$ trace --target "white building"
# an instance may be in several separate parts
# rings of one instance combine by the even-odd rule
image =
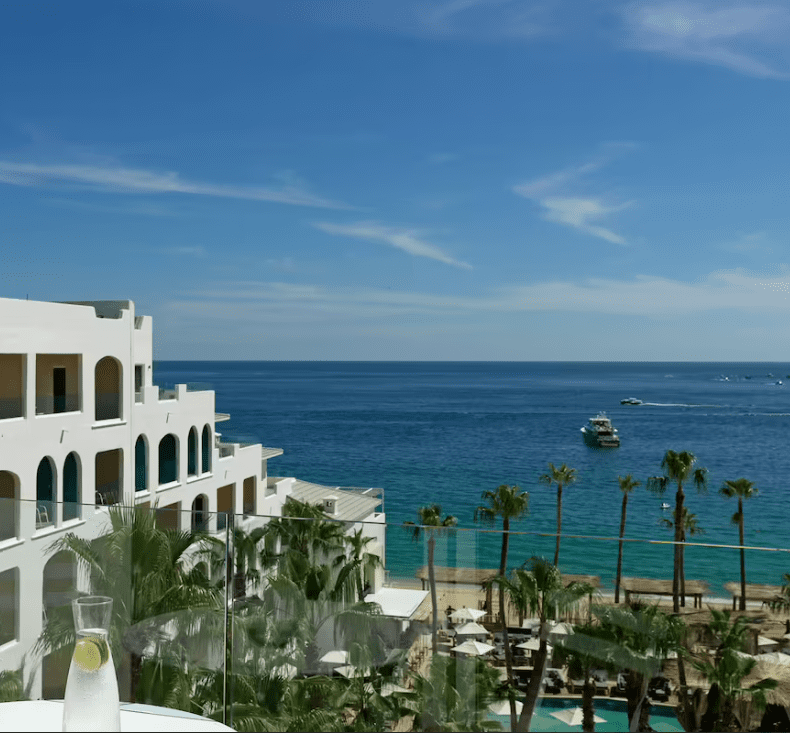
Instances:
[[[90,540],[106,527],[107,506],[114,504],[155,506],[161,526],[222,531],[226,520],[222,513],[242,514],[245,529],[279,515],[287,495],[314,502],[337,497],[325,505],[328,515],[373,536],[384,560],[384,520],[380,490],[342,490],[268,475],[267,461],[283,452],[257,444],[223,443],[215,425],[231,416],[216,414],[214,391],[192,391],[184,384],[169,391],[152,384],[152,318],[135,314],[133,301],[54,303],[0,298],[0,669],[16,669],[39,637],[47,609],[63,604],[79,582],[71,557],[47,554],[47,548],[67,531]],[[45,660],[41,679],[44,698],[56,693],[66,678],[61,670],[49,671]],[[382,585],[383,573],[370,582],[373,593]]]

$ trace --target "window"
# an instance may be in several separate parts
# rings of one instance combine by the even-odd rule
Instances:
[[[120,362],[112,357],[103,357],[96,365],[95,372],[95,417],[97,421],[113,419],[119,419],[121,415],[122,388],[121,384],[122,370]]]
[[[188,464],[187,471],[189,476],[193,476],[197,475],[197,458],[198,446],[197,448],[198,436],[197,429],[193,426],[188,433]]]
[[[135,491],[144,491],[148,489],[148,447],[144,437],[140,435],[137,440],[135,446]]]
[[[178,442],[176,437],[172,434],[168,434],[160,441],[159,448],[159,484],[165,484],[178,481]]]
[[[51,459],[47,457],[41,460],[37,469],[36,488],[36,529],[54,524],[55,518],[55,482],[53,465]]]
[[[0,471],[0,541],[18,537],[19,531],[19,478],[14,474],[7,471]]]
[[[0,573],[0,646],[18,639],[19,625],[19,595],[18,568],[14,568]]]
[[[211,454],[211,431],[208,424],[204,426],[202,433],[202,472],[207,474],[211,469],[211,464],[210,460]]]
[[[63,471],[63,521],[81,518],[81,486],[79,464],[78,458],[76,453],[72,452],[65,459]]]

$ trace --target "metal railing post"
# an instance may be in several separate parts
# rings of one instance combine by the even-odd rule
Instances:
[[[225,634],[224,651],[225,655],[223,675],[223,702],[224,716],[223,723],[232,729],[233,723],[232,707],[233,695],[233,652],[234,648],[233,629],[233,610],[234,594],[233,590],[234,562],[234,538],[235,516],[232,512],[227,512],[226,516],[225,581],[225,605],[224,612]]]

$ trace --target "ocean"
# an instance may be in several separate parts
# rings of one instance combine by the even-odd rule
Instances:
[[[440,564],[497,568],[502,535],[473,521],[483,491],[514,483],[530,493],[530,514],[512,526],[509,566],[516,567],[534,554],[553,559],[554,538],[540,535],[556,532],[556,488],[539,482],[549,463],[566,463],[577,470],[577,481],[563,491],[563,536],[559,561],[563,572],[600,575],[604,588],[614,587],[621,501],[617,477],[631,472],[642,484],[629,498],[623,575],[658,578],[672,578],[672,547],[643,540],[672,540],[672,531],[660,524],[672,511],[660,509],[663,501],[674,506],[674,488],[661,497],[645,489],[647,477],[660,475],[665,450],[691,451],[708,471],[708,493],[686,486],[687,504],[705,534],[687,538],[691,543],[738,544],[738,529],[731,521],[738,501],[725,499],[717,492],[723,481],[744,477],[755,483],[760,493],[745,504],[746,546],[790,548],[787,481],[790,465],[790,365],[769,363],[427,362],[188,362],[156,361],[153,381],[163,387],[179,383],[196,383],[216,391],[216,412],[231,413],[231,420],[216,426],[224,441],[258,442],[283,449],[285,455],[269,460],[269,473],[334,486],[383,487],[387,520],[387,568],[392,578],[413,578],[417,567],[425,563],[425,543],[414,543],[401,523],[415,519],[418,506],[436,503],[458,519],[459,530],[438,542],[436,563]],[[686,550],[686,578],[709,581],[711,595],[726,596],[721,584],[739,579],[739,551],[689,546]],[[790,553],[752,550],[746,556],[748,582],[778,584],[790,569]],[[580,430],[598,411],[605,411],[619,431],[622,446],[615,449],[593,449],[584,444]],[[637,406],[619,404],[629,396],[645,402]]]

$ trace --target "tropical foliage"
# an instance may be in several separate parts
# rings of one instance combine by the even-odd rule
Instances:
[[[437,534],[457,526],[457,517],[450,515],[442,517],[442,510],[440,505],[435,504],[421,507],[417,510],[418,523],[408,521],[403,524],[410,529],[414,540],[418,542],[423,532],[427,534],[428,567],[430,591],[432,606],[432,650],[435,655],[438,648],[438,605],[435,575],[435,551]]]
[[[686,451],[678,452],[671,450],[667,450],[660,465],[664,470],[664,476],[652,479],[647,487],[662,494],[670,482],[674,482],[677,487],[676,491],[674,517],[686,517],[684,510],[685,498],[684,484],[691,480],[698,491],[705,491],[707,484],[707,469],[695,466],[697,460],[694,454]],[[681,521],[674,524],[675,537],[673,571],[673,612],[678,613],[681,605],[685,606],[685,588],[683,543],[685,539],[684,534],[684,523]]]
[[[475,520],[493,523],[497,518],[502,518],[502,541],[500,557],[499,577],[506,577],[510,531],[510,522],[521,518],[527,514],[529,509],[529,493],[521,491],[519,487],[503,484],[493,491],[484,491],[481,498],[487,503],[476,507]],[[513,686],[513,664],[508,632],[507,607],[505,600],[505,586],[499,583],[499,610],[502,627],[508,685]],[[511,730],[515,728],[516,720],[516,708],[514,696],[510,695]]]
[[[562,524],[562,499],[563,487],[571,484],[576,481],[576,470],[569,467],[564,463],[557,467],[553,463],[549,463],[549,472],[541,475],[540,482],[550,485],[557,484],[557,531],[555,552],[554,559],[554,565],[558,567]]]
[[[739,604],[739,610],[746,611],[746,580],[744,538],[744,517],[743,502],[760,493],[753,483],[742,477],[733,481],[725,481],[719,491],[725,498],[738,498],[738,508],[732,518],[733,523],[737,524],[739,529],[740,559],[740,568],[741,590]]]

